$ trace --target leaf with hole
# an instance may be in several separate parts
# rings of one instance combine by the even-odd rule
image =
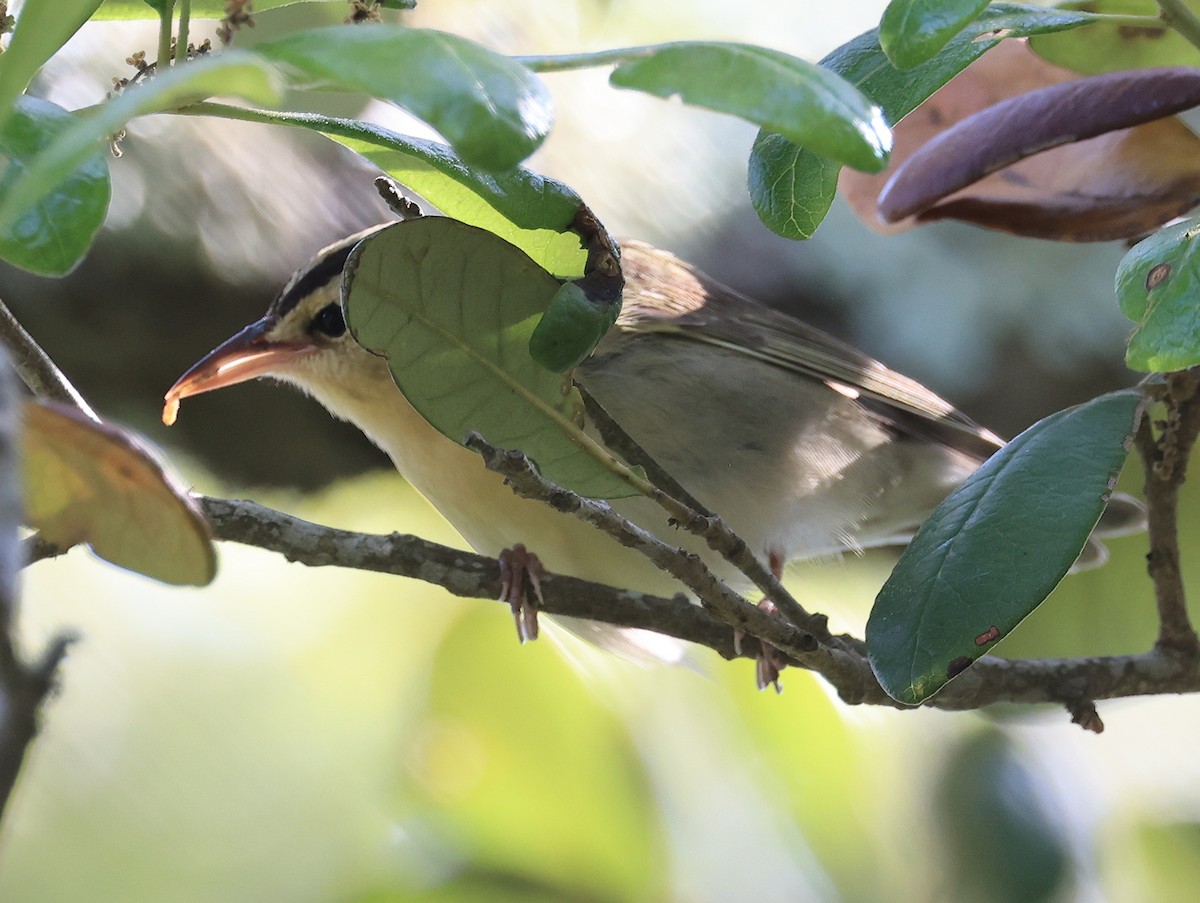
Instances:
[[[182,585],[206,585],[216,576],[216,558],[207,521],[187,492],[144,444],[125,429],[106,423],[96,423],[74,408],[52,403],[26,403],[23,416],[22,459],[26,522],[52,543],[67,547],[85,541],[97,555],[112,563],[167,583]]]
[[[1116,292],[1121,312],[1138,325],[1128,342],[1126,362],[1131,369],[1150,372],[1172,372],[1200,364],[1200,254],[1200,221],[1194,218],[1160,230],[1128,251],[1118,266],[1116,277]]]
[[[375,25],[355,28],[334,27],[304,31],[257,46],[255,51],[285,67],[294,86],[322,90],[361,91],[396,104],[436,128],[468,163],[494,172],[514,167],[538,148],[549,132],[554,119],[552,99],[539,77],[518,63],[467,39],[438,31],[394,25]]]
[[[562,284],[518,249],[487,232],[449,218],[434,216],[398,223],[363,241],[352,254],[343,275],[343,293],[348,324],[357,342],[386,358],[396,383],[414,408],[445,436],[461,444],[470,432],[477,432],[495,447],[525,451],[544,477],[591,498],[614,498],[637,494],[609,465],[580,449],[589,442],[574,421],[582,403],[577,391],[564,392],[563,378],[533,361],[528,348],[535,326]]]
[[[111,191],[106,155],[102,149],[97,148],[12,225],[0,232],[0,257],[18,267],[42,275],[61,276],[68,272],[82,259],[105,218]],[[6,194],[39,154],[69,127],[74,120],[70,113],[47,101],[24,95],[18,98],[12,114],[0,130],[0,153],[8,159],[8,165],[0,179],[0,196]]]
[[[867,624],[866,638],[871,665],[882,687],[899,702],[919,705],[1000,640],[1043,601],[1075,562],[1101,515],[1128,452],[1141,399],[1137,390],[1115,392],[1043,418],[993,455],[934,511],[905,551],[877,598]]]

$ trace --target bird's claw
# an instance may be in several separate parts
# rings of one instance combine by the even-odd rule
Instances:
[[[779,679],[782,671],[786,666],[786,660],[777,647],[760,639],[760,650],[756,657],[756,688],[762,690],[773,684],[777,694],[783,692]],[[758,604],[759,608],[774,616],[778,614],[778,609],[770,599],[764,599]],[[733,640],[735,652],[740,655],[742,642],[745,635],[743,631],[735,629]]]
[[[512,611],[520,643],[537,639],[539,631],[537,612],[538,605],[544,604],[541,587],[541,577],[545,574],[545,570],[536,554],[528,552],[523,544],[518,544],[501,552],[498,559],[501,575],[501,588],[499,600],[508,603]],[[528,597],[525,585],[527,577],[537,603],[533,603]]]

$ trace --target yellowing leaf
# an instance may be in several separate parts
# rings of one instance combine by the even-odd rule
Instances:
[[[63,547],[86,541],[97,555],[110,562],[167,583],[204,586],[214,578],[217,561],[208,523],[185,489],[135,436],[114,425],[95,422],[66,405],[30,402],[24,408],[22,461],[27,525],[38,529],[47,540]]]

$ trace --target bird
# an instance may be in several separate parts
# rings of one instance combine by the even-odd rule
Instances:
[[[778,576],[784,564],[907,543],[932,509],[1005,443],[934,392],[830,335],[719,283],[668,251],[632,239],[619,243],[624,302],[616,323],[574,373],[574,379],[689,495],[720,516]],[[389,456],[397,469],[479,553],[496,557],[528,548],[545,570],[649,593],[669,596],[682,588],[647,559],[582,521],[516,494],[474,454],[430,425],[397,388],[385,360],[360,347],[348,330],[340,295],[342,271],[354,247],[383,226],[376,226],[328,246],[293,274],[263,315],[201,358],[165,394],[164,421],[173,422],[181,399],[260,377],[271,377],[307,392],[336,417],[352,422]],[[697,539],[673,530],[659,506],[645,498],[613,501],[619,514],[702,557],[716,575],[738,589],[746,588],[746,578]],[[1142,528],[1145,508],[1135,499],[1114,494],[1099,534],[1120,535]],[[627,645],[628,637],[595,625],[575,624],[577,631],[609,647]],[[1093,536],[1079,564],[1099,564],[1105,549]],[[778,672],[760,662],[759,686],[777,681]]]

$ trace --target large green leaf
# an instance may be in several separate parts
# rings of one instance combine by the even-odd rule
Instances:
[[[582,202],[577,194],[565,184],[519,167],[491,174],[469,166],[446,144],[405,136],[367,122],[303,113],[288,113],[204,104],[197,111],[229,118],[307,128],[322,133],[371,161],[388,175],[436,206],[440,212],[495,234],[522,249],[541,266],[562,279],[580,276],[586,257],[577,234],[568,230]]]
[[[989,0],[891,0],[884,14],[879,27],[880,43],[889,60],[899,69],[909,69],[928,61],[988,5]]]
[[[60,191],[82,164],[94,156],[108,138],[136,116],[172,109],[215,94],[237,95],[258,103],[273,103],[279,96],[277,75],[252,55],[236,50],[194,61],[185,66],[176,67],[101,104],[66,127],[18,174],[0,202],[0,233],[9,231],[49,196]]]
[[[104,0],[94,19],[158,19],[158,14],[149,0]],[[212,19],[225,17],[228,0],[192,0],[191,9],[191,17]],[[345,5],[344,0],[253,0],[253,12],[262,12],[279,7],[305,2],[337,3],[340,7]],[[402,9],[406,9],[415,7],[415,0],[383,0],[383,7]]]
[[[1130,338],[1125,362],[1131,369],[1153,372],[1169,372],[1184,369],[1200,363],[1200,275],[1200,220],[1191,219],[1161,230],[1132,248],[1117,267],[1116,292],[1121,312],[1139,325]]]
[[[871,664],[883,688],[898,701],[915,705],[926,699],[1008,633],[1046,597],[1078,557],[1103,510],[1128,451],[1141,394],[1128,390],[1112,393],[1042,419],[1000,450],[934,511],[905,552],[877,598],[865,631]]]
[[[1181,65],[1200,66],[1200,51],[1180,33],[1163,22],[1139,26],[1127,22],[1098,22],[1070,33],[1035,37],[1029,42],[1033,50],[1048,61],[1084,74],[1093,74],[1124,69]],[[1085,10],[1092,13],[1143,16],[1152,19],[1159,14],[1159,7],[1155,0],[1085,0],[1085,2],[1064,3],[1060,8]],[[1200,0],[1182,0],[1196,14],[1200,14]]]
[[[100,0],[26,0],[7,49],[0,56],[0,128],[11,113],[13,101],[25,88],[34,74],[88,19],[99,5]]]
[[[667,97],[679,94],[685,102],[738,116],[767,128],[830,158],[865,171],[877,172],[885,168],[892,141],[890,131],[877,106],[831,71],[778,51],[745,44],[712,42],[680,42],[653,47],[620,62],[609,77],[612,84]]]
[[[446,217],[425,217],[393,225],[360,243],[345,268],[343,289],[347,320],[354,338],[367,349],[386,357],[397,385],[415,409],[443,434],[460,444],[474,430],[494,446],[525,451],[545,477],[586,496],[609,499],[637,493],[602,462],[581,450],[582,432],[572,422],[582,403],[576,391],[564,392],[563,378],[538,365],[528,354],[529,337],[561,283],[517,248],[484,231]]]
[[[135,436],[111,424],[93,422],[73,407],[29,402],[25,408],[22,443],[26,523],[39,530],[45,539],[67,547],[84,541],[103,559],[163,582],[186,585],[204,585],[212,581],[216,571],[216,558],[207,521],[185,489]]]
[[[257,52],[286,66],[297,86],[321,89],[360,91],[391,101],[436,128],[467,162],[493,171],[511,168],[531,154],[548,134],[553,121],[552,99],[541,80],[520,64],[461,37],[437,31],[393,25],[378,25],[364,28],[332,27],[301,32],[256,47]]]
[[[903,72],[893,67],[880,47],[878,30],[866,32],[829,54],[820,63],[843,77],[881,107],[888,122],[897,123],[956,74],[1005,37],[1018,37],[1079,27],[1095,19],[1083,12],[1063,12],[1014,4],[998,3],[990,6],[948,43],[942,52],[924,64]],[[795,228],[788,217],[778,212],[793,209],[817,211],[828,209],[836,190],[836,181],[827,170],[829,165],[814,153],[802,154],[776,142],[766,142],[761,135],[750,156],[761,175],[750,183],[751,199],[764,224],[785,237],[805,238],[812,234]]]
[[[0,258],[29,271],[44,275],[62,275],[70,271],[84,256],[106,215],[111,189],[106,157],[103,149],[97,148],[49,193],[45,195],[10,227],[0,232]],[[66,130],[74,120],[67,111],[44,100],[27,96],[17,97],[13,113],[0,131],[0,151],[9,163],[0,179],[0,196],[6,194],[40,152]]]

